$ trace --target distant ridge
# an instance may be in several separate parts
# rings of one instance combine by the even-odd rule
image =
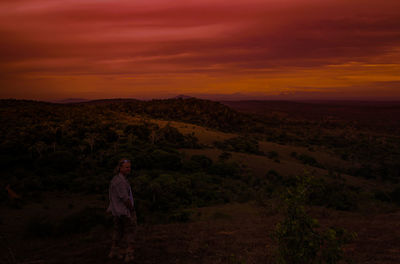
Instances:
[[[111,103],[115,102],[116,103],[127,102],[131,102],[142,101],[137,99],[131,98],[120,98],[100,99],[91,99],[71,98],[67,98],[69,99],[65,99],[54,101],[50,101],[51,103],[68,104],[90,104],[107,103]]]
[[[341,101],[342,102],[358,101],[369,102],[387,102],[385,101],[400,102],[400,97],[385,97],[383,96],[379,97],[357,96],[344,96],[340,94],[336,93],[307,92],[298,92],[282,93],[273,95],[260,92],[256,92],[242,93],[238,92],[238,93],[227,94],[209,93],[190,93],[189,95],[197,98],[214,101],[281,101],[304,102],[324,102],[328,101],[335,102]]]
[[[66,98],[68,99],[64,99],[55,101],[52,102],[55,103],[65,104],[74,103],[81,103],[90,101],[91,100],[80,98]]]
[[[195,97],[181,94],[179,95],[178,95],[174,97],[170,98],[173,99],[188,99],[193,98]]]
[[[142,100],[131,98],[114,98],[110,99],[101,99],[91,100],[84,103],[94,104],[111,103],[120,103],[135,102],[142,101]]]

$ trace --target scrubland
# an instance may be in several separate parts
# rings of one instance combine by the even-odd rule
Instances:
[[[1,121],[1,205],[0,209],[1,261],[5,263],[119,263],[106,257],[109,249],[112,219],[105,211],[108,204],[108,185],[117,161],[123,157],[132,160],[133,172],[130,179],[135,198],[139,223],[137,239],[136,263],[289,263],[299,256],[308,263],[398,263],[400,259],[400,210],[400,144],[398,120],[390,120],[390,127],[382,127],[381,118],[375,127],[373,120],[367,125],[355,118],[343,118],[343,111],[336,117],[334,109],[317,116],[303,114],[313,111],[312,105],[287,107],[287,102],[283,103],[285,111],[273,104],[273,110],[249,104],[245,108],[241,105],[240,112],[220,103],[195,99],[173,99],[152,101],[122,100],[93,101],[88,103],[62,105],[30,101],[0,100]],[[350,117],[353,109],[359,116],[361,108],[346,106]],[[400,106],[391,106],[391,111],[397,111]]]

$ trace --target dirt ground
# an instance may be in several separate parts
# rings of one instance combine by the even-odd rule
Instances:
[[[273,243],[270,236],[276,224],[281,218],[278,208],[272,204],[264,208],[253,204],[229,204],[225,205],[195,209],[192,222],[156,225],[138,225],[136,258],[134,263],[268,263],[274,263],[273,252]],[[111,230],[101,226],[94,227],[91,231],[81,234],[67,235],[61,238],[26,238],[23,231],[27,219],[36,213],[40,213],[38,205],[32,204],[26,206],[22,209],[1,208],[1,222],[0,227],[1,241],[1,263],[97,263],[122,263],[122,260],[109,260],[107,256],[110,244],[110,234]],[[394,210],[389,212],[372,215],[365,213],[360,213],[336,211],[318,207],[310,208],[310,214],[319,221],[322,227],[336,226],[345,228],[358,234],[357,240],[345,247],[346,254],[352,258],[355,263],[400,263],[400,210]],[[52,207],[59,203],[61,208],[69,200],[79,201],[82,197],[69,197],[65,196],[53,201]],[[102,206],[102,201],[92,198],[91,205]],[[60,215],[60,213],[50,208],[45,210],[50,214]]]

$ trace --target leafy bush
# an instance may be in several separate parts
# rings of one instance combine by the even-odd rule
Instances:
[[[279,155],[276,151],[269,151],[267,154],[268,158],[272,159],[276,159],[280,156]]]
[[[391,195],[381,190],[375,190],[374,193],[374,198],[380,201],[387,202],[391,202]]]
[[[124,131],[126,135],[132,134],[136,136],[139,140],[146,141],[146,142],[149,141],[149,136],[150,138],[151,131],[150,127],[143,124],[139,124],[135,125],[130,125],[126,126]]]
[[[182,169],[184,172],[191,173],[202,171],[203,169],[199,163],[192,160],[186,160],[188,161],[184,161],[182,165]]]
[[[238,164],[234,162],[229,163],[223,162],[218,162],[214,164],[209,168],[208,173],[213,174],[215,174],[224,177],[234,178],[238,178],[240,174],[240,168]]]
[[[201,168],[205,169],[210,167],[213,163],[211,159],[204,155],[194,155],[191,157],[191,161],[193,161],[197,163],[201,166]]]
[[[151,150],[145,151],[147,150],[137,153],[133,159],[133,166],[136,170],[149,169],[156,169],[175,170],[179,170],[182,166],[181,156],[178,151],[173,150],[169,149],[168,150],[162,149],[157,149]]]
[[[270,169],[266,174],[266,178],[270,183],[275,184],[281,184],[283,180],[283,178],[279,173],[272,169]]]
[[[218,141],[214,142],[214,146],[215,146],[220,149],[228,151],[233,151],[247,153],[259,155],[264,155],[264,153],[263,152],[259,150],[259,144],[257,140],[253,138],[243,136],[239,136],[234,138],[228,139],[222,142],[218,142]]]
[[[221,153],[218,158],[219,158],[220,161],[225,161],[231,158],[232,156],[232,154],[228,152],[225,151]]]
[[[294,156],[304,164],[316,167],[322,167],[317,161],[315,158],[309,155],[305,154],[302,154]]]
[[[78,160],[74,154],[70,152],[66,151],[56,151],[58,152],[51,153],[45,156],[38,161],[38,165],[50,168],[57,172],[62,173],[68,172],[75,169],[79,163]]]
[[[180,133],[178,129],[167,124],[166,126],[157,131],[158,137],[159,138],[157,142],[158,144],[165,145],[173,147],[185,147],[185,137],[184,135]]]
[[[351,168],[348,170],[348,174],[353,175],[358,177],[362,177],[366,179],[375,179],[377,178],[371,166],[367,165],[363,165],[359,168]]]
[[[329,228],[323,232],[317,230],[319,226],[317,221],[309,216],[306,212],[305,205],[307,200],[308,192],[310,185],[310,179],[307,174],[298,179],[298,184],[294,187],[288,188],[284,198],[285,208],[285,216],[284,220],[276,225],[276,228],[272,235],[273,240],[277,243],[276,254],[278,263],[285,264],[302,264],[325,263],[333,264],[337,263],[345,258],[343,250],[343,246],[355,238],[355,233],[349,234],[346,230],[337,228]]]
[[[158,149],[156,150],[155,150],[151,153],[151,157],[153,162],[151,167],[156,169],[177,170],[182,167],[181,158],[178,152],[168,152],[164,150]]]
[[[357,200],[357,195],[355,191],[351,190],[351,188],[342,183],[337,182],[327,183],[322,179],[318,180],[313,179],[310,183],[310,187],[308,201],[311,205],[325,206],[328,208],[332,208],[337,210],[350,211],[354,210],[358,208]]]

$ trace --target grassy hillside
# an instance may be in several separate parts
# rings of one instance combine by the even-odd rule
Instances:
[[[72,259],[85,263],[112,263],[104,257],[108,247],[111,218],[104,212],[108,202],[108,185],[117,161],[123,156],[131,159],[134,170],[130,180],[135,195],[140,225],[138,239],[138,261],[147,263],[258,263],[275,261],[276,255],[276,242],[271,239],[276,224],[284,218],[285,203],[282,194],[300,185],[299,176],[310,175],[305,204],[308,213],[321,223],[321,230],[335,225],[358,233],[358,239],[345,246],[345,255],[363,263],[375,258],[376,263],[397,263],[398,233],[393,227],[399,219],[398,208],[400,198],[398,157],[400,146],[398,136],[387,131],[383,133],[341,122],[331,123],[324,120],[318,122],[272,114],[267,117],[241,113],[219,103],[191,98],[152,101],[122,100],[107,100],[65,105],[30,101],[0,100],[1,135],[0,156],[1,164],[1,205],[0,230],[5,244],[2,261],[10,263],[36,261],[47,263],[71,263]],[[7,185],[21,198],[13,198],[5,189]],[[375,249],[376,240],[383,244]]]

